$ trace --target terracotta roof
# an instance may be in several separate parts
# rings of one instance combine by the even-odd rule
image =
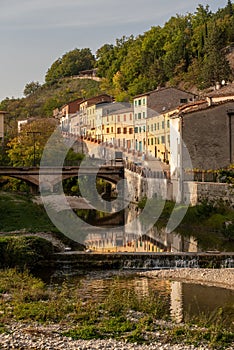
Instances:
[[[234,95],[234,83],[229,83],[231,84],[228,84],[224,86],[217,90],[211,92],[206,95],[206,96],[210,97],[214,97]]]
[[[185,93],[190,94],[194,96],[195,96],[197,95],[189,91],[186,91],[176,87],[161,87],[159,88],[158,88],[154,90],[134,96],[134,99],[137,98],[150,95],[150,94],[158,92],[161,92],[165,90],[169,90],[172,89],[180,91]]]
[[[178,115],[182,115],[192,113],[200,110],[204,110],[216,107],[227,103],[234,102],[234,98],[233,100],[226,100],[210,104],[205,100],[201,100],[193,103],[187,104],[183,106],[178,107],[177,112],[171,117],[174,118],[178,117]]]

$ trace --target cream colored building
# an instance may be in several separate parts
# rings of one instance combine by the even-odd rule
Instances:
[[[166,88],[159,88],[153,91],[147,92],[147,93],[135,96],[133,101],[134,111],[135,148],[138,154],[144,154],[147,156],[153,156],[161,159],[165,161],[169,161],[169,153],[170,141],[169,130],[170,132],[169,123],[169,116],[171,111],[184,104],[194,101],[195,96],[191,93],[172,87]]]

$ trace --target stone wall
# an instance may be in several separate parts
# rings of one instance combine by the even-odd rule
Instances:
[[[222,202],[230,207],[234,208],[234,185],[230,184],[223,183],[201,182],[184,182],[184,199],[185,203],[190,203],[188,204],[195,205],[206,201],[209,203],[215,203]]]
[[[234,109],[234,102],[228,102],[224,104],[211,106],[204,110],[195,111],[184,115],[182,125],[183,125],[182,136],[184,142],[187,148],[192,164],[192,168],[207,170],[212,169],[219,169],[227,166],[234,161],[234,114],[228,114],[228,111]]]
[[[161,178],[146,178],[141,176],[141,175],[131,171],[125,168],[126,189],[125,193],[126,199],[130,201],[135,202],[141,199],[146,196],[151,199],[153,196],[161,197],[163,199],[171,199],[171,191],[172,193],[171,185],[167,179]]]

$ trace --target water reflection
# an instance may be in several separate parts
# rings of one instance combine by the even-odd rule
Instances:
[[[139,220],[133,220],[140,214],[136,205],[129,205],[126,209],[114,214],[103,217],[98,217],[98,212],[96,213],[96,217],[90,217],[89,223],[93,225],[93,229],[91,225],[86,237],[84,244],[90,249],[94,251],[119,252],[117,251],[138,252],[197,252],[199,248],[196,240],[192,237],[184,237],[178,234],[166,232],[165,228],[158,229],[154,226],[147,232],[147,228],[143,222]],[[104,234],[99,231],[97,226],[106,227],[106,231]],[[129,224],[134,222],[134,224]]]
[[[105,272],[100,271],[96,272],[95,271],[82,275],[59,278],[52,275],[49,284],[53,289],[53,285],[61,284],[65,279],[70,286],[77,286],[77,292],[83,300],[89,299],[98,302],[104,301],[112,289],[120,290],[120,294],[128,291],[133,292],[140,298],[152,296],[156,299],[161,298],[165,303],[165,315],[172,317],[170,318],[178,323],[190,320],[197,316],[206,315],[207,318],[216,311],[221,308],[228,316],[229,326],[234,318],[233,312],[234,308],[234,291],[222,288],[212,287],[204,285],[178,282],[179,281],[159,280],[134,274],[130,272],[111,271]]]
[[[171,315],[172,319],[179,323],[183,321],[183,296],[182,283],[177,281],[173,281],[172,283],[171,281],[171,291],[170,298],[171,306],[170,304]]]

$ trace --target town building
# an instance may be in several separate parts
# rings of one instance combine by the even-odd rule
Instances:
[[[103,127],[103,132],[102,137],[103,141],[112,146],[116,148],[120,148],[125,151],[129,150],[134,149],[134,143],[133,120],[133,109],[130,104],[118,104],[119,109],[110,111],[104,115],[102,123]]]
[[[135,150],[141,154],[143,153],[147,156],[153,155],[155,157],[164,160],[168,160],[170,142],[169,137],[169,112],[173,110],[179,106],[195,100],[196,96],[194,94],[172,87],[168,87],[166,88],[159,88],[153,91],[147,92],[147,93],[135,96],[133,101],[134,113],[134,121],[135,143]]]

